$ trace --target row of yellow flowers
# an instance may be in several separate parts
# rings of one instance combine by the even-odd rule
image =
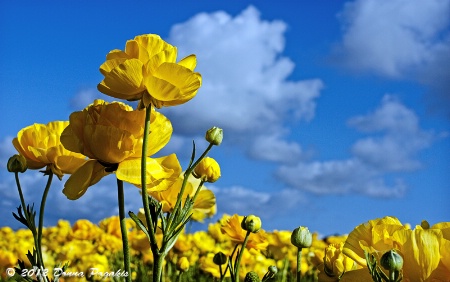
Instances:
[[[412,229],[408,224],[403,224],[395,217],[387,217],[367,222],[358,226],[347,235],[318,238],[317,233],[312,234],[311,246],[305,249],[301,258],[301,275],[318,277],[318,281],[372,281],[367,265],[364,251],[374,254],[379,262],[382,255],[393,248],[403,257],[403,281],[450,281],[450,222],[438,223],[430,227],[426,221]],[[56,226],[44,228],[43,252],[46,265],[55,265],[59,262],[69,262],[68,273],[89,273],[89,269],[94,269],[98,272],[107,272],[113,270],[112,260],[122,249],[121,237],[118,217],[112,217],[103,220],[97,225],[87,220],[79,220],[71,226],[69,222],[61,220]],[[218,222],[209,224],[207,231],[200,231],[193,233],[182,233],[169,254],[167,263],[175,265],[182,259],[187,259],[188,266],[197,267],[207,276],[220,277],[219,267],[214,261],[214,256],[220,252],[230,257],[235,245],[244,242],[245,232],[241,225],[243,217],[236,215],[225,215]],[[262,230],[251,235],[241,262],[240,275],[242,279],[250,271],[255,271],[260,278],[266,273],[269,267],[275,266],[280,270],[278,275],[293,276],[296,268],[296,249],[291,240],[292,231],[284,230],[267,232]],[[3,226],[0,230],[0,235],[3,239],[0,244],[0,272],[5,276],[5,270],[16,265],[18,259],[26,261],[24,254],[33,246],[31,232],[22,229],[15,231]],[[128,234],[132,255],[141,258],[144,264],[153,264],[149,243],[131,219],[126,223],[130,231]],[[78,281],[76,277],[66,277],[64,281]],[[159,232],[158,241],[162,238]]]

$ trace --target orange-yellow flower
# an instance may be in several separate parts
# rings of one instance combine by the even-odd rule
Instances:
[[[61,141],[66,148],[72,151],[80,153],[90,158],[86,163],[73,173],[66,183],[63,192],[70,199],[75,200],[82,196],[88,188],[96,183],[103,177],[115,171],[118,179],[134,184],[139,186],[141,179],[140,169],[143,139],[145,111],[134,110],[129,106],[119,102],[108,103],[101,100],[97,100],[92,104],[82,111],[71,113],[70,118],[70,123],[64,131],[61,137]],[[147,169],[148,189],[159,190],[165,190],[177,178],[181,171],[178,159],[174,154],[168,156],[155,159],[147,157]],[[153,110],[150,120],[151,131],[149,135],[148,156],[153,155],[168,143],[171,137],[172,129],[170,121],[163,115]]]
[[[201,84],[201,74],[194,72],[196,65],[196,56],[192,55],[185,57],[176,64],[177,49],[160,38],[160,36],[153,34],[138,35],[132,40],[128,40],[125,46],[125,50],[113,50],[107,55],[106,60],[100,67],[100,72],[104,75],[104,79],[98,86],[99,91],[115,98],[130,100],[141,100],[146,107],[151,104],[157,108],[165,106],[172,106],[185,103],[195,96]]]
[[[239,243],[243,243],[247,232],[242,228],[241,223],[244,217],[236,214],[229,218],[228,218],[221,228],[222,233],[226,233],[230,237],[232,241]],[[257,233],[251,233],[247,243],[246,248],[259,250],[266,249],[268,245],[268,242],[266,238],[264,230],[261,230]]]
[[[13,139],[13,144],[16,149],[26,160],[28,168],[33,169],[40,169],[44,167],[56,175],[61,179],[64,174],[71,174],[86,162],[85,157],[81,154],[72,152],[64,148],[60,141],[60,137],[64,129],[70,123],[67,121],[55,121],[47,124],[36,124],[26,127],[19,131],[17,137]]]
[[[204,218],[214,215],[216,211],[216,199],[214,193],[202,186],[195,200],[192,212],[193,212],[192,218],[193,220],[203,222]],[[162,204],[163,212],[172,212],[175,206],[177,200],[178,194],[181,190],[184,177],[183,174],[181,174],[171,187],[164,191],[148,191],[148,194],[156,199]],[[182,199],[183,205],[188,195],[192,199],[201,181],[191,176],[189,176]]]

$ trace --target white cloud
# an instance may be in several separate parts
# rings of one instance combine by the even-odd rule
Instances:
[[[290,59],[283,56],[285,23],[278,21],[266,21],[261,19],[258,11],[253,7],[249,7],[240,14],[234,17],[224,12],[206,13],[198,14],[186,22],[173,27],[168,41],[179,47],[180,57],[193,53],[198,55],[198,71],[203,75],[203,84],[197,96],[190,102],[175,109],[163,109],[174,123],[176,133],[186,136],[200,135],[213,125],[223,127],[226,138],[224,142],[242,145],[245,148],[250,148],[254,145],[261,147],[273,147],[275,142],[283,146],[278,153],[285,155],[276,158],[268,157],[265,151],[246,151],[254,158],[276,161],[283,161],[289,157],[301,153],[300,146],[294,142],[288,142],[284,140],[290,131],[282,124],[286,119],[297,120],[310,120],[315,114],[315,100],[319,95],[323,83],[317,79],[294,81],[288,79],[295,65]],[[276,135],[276,139],[265,137]]]
[[[384,133],[384,136],[372,137],[368,137],[357,141],[352,148],[352,153],[365,164],[373,166],[376,170],[395,171],[407,171],[416,169],[420,167],[420,162],[413,159],[418,151],[429,146],[433,139],[433,134],[420,129],[418,119],[415,113],[390,96],[386,95],[383,99],[382,104],[376,111],[365,116],[356,117],[349,120],[349,124],[364,132],[373,133]]]
[[[307,202],[305,197],[300,191],[293,189],[286,189],[279,191],[266,192],[256,191],[246,187],[238,186],[224,187],[208,186],[208,188],[212,190],[216,196],[218,209],[221,213],[216,216],[220,218],[222,214],[235,214],[244,215],[254,214],[260,216],[264,221],[282,216],[295,214],[299,206],[304,206]],[[270,228],[276,228],[276,224]]]
[[[376,0],[356,0],[346,3],[340,17],[343,29],[342,41],[336,47],[334,57],[338,63],[356,71],[368,72],[392,78],[414,80],[429,87],[428,107],[434,112],[443,113],[450,118],[450,110],[448,106],[450,102],[450,85],[448,77],[450,70],[450,1],[446,0],[413,1],[407,0],[394,0],[381,2]]]
[[[400,178],[388,181],[387,177],[390,173],[411,171],[420,168],[420,162],[414,157],[423,149],[429,146],[435,137],[432,133],[424,131],[419,127],[418,119],[414,112],[406,107],[391,96],[386,95],[383,99],[381,105],[373,112],[366,115],[353,118],[348,121],[350,125],[367,134],[375,134],[356,141],[351,150],[352,154],[350,159],[308,162],[301,162],[293,166],[283,165],[277,171],[277,177],[291,187],[319,194],[337,194],[358,193],[378,197],[397,197],[403,195],[407,187]]]
[[[356,0],[345,5],[341,18],[344,24],[344,33],[340,50],[347,64],[352,68],[373,71],[385,75],[395,77],[404,76],[411,71],[428,63],[435,57],[437,51],[445,42],[442,37],[443,33],[449,22],[450,2],[446,0],[412,1],[406,0],[397,0],[381,2],[374,0]]]

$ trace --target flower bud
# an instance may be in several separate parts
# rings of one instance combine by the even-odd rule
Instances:
[[[250,216],[245,216],[241,223],[241,227],[245,230],[254,233],[258,233],[261,228],[262,225],[261,220],[260,218],[254,215],[248,215]]]
[[[311,246],[312,244],[312,235],[308,229],[309,228],[301,226],[293,230],[291,237],[291,243],[295,246],[299,248],[307,248]]]
[[[380,263],[384,269],[391,271],[399,271],[402,269],[403,265],[403,258],[394,250],[390,250],[383,255],[380,260]]]
[[[212,127],[206,132],[205,139],[210,143],[217,146],[221,144],[223,139],[223,130],[220,128],[216,127]]]
[[[247,273],[245,277],[244,282],[260,282],[260,279],[257,273],[253,271],[251,271]]]
[[[219,252],[215,254],[213,258],[213,262],[217,265],[223,265],[227,263],[227,258],[225,254],[221,252]]]
[[[220,177],[221,176],[219,164],[212,158],[208,157],[204,157],[198,164],[195,168],[193,172],[193,176],[197,178],[199,178],[203,181],[212,183],[213,182],[217,181]]]
[[[267,275],[268,278],[272,278],[275,277],[276,273],[277,275],[278,270],[276,266],[272,265],[268,267],[268,271],[266,275]]]
[[[182,272],[186,272],[189,268],[190,265],[188,259],[185,257],[181,257],[178,261],[176,267],[177,265],[177,269]]]
[[[26,171],[28,167],[27,166],[27,162],[24,156],[19,154],[17,154],[9,158],[7,165],[7,170],[10,172],[20,172],[22,173]]]

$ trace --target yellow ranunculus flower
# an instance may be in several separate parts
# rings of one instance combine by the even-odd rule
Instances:
[[[70,115],[70,123],[62,134],[61,141],[66,148],[72,151],[80,153],[90,158],[86,163],[73,173],[66,183],[63,192],[70,199],[75,200],[82,196],[88,188],[96,183],[103,177],[115,171],[118,179],[134,184],[139,186],[141,179],[140,169],[144,129],[145,111],[139,110],[134,110],[129,106],[119,102],[108,103],[102,100],[97,100],[92,104],[82,111],[75,112]],[[148,189],[164,190],[177,178],[181,171],[177,157],[173,154],[168,156],[155,159],[147,158]],[[153,155],[166,145],[170,139],[172,131],[171,123],[165,116],[153,110],[150,120],[151,131],[148,137],[148,156]]]
[[[343,253],[347,255],[363,266],[360,262],[365,262],[361,256],[364,256],[364,251],[375,254],[378,259],[387,251],[394,249],[403,257],[403,281],[449,281],[450,273],[449,265],[450,255],[449,251],[450,247],[450,242],[448,239],[448,233],[449,223],[441,223],[431,226],[426,222],[422,222],[422,226],[418,226],[412,231],[408,225],[402,225],[399,220],[393,217],[384,217],[386,218],[372,220],[355,228],[348,236],[347,240],[344,245]],[[342,277],[346,278],[347,274]]]
[[[210,217],[215,214],[216,199],[214,193],[202,186],[194,203],[192,219],[196,221],[202,222],[206,217]],[[162,204],[163,212],[172,212],[177,200],[178,194],[181,190],[184,177],[181,173],[177,180],[165,191],[148,191],[148,194],[156,199]],[[200,183],[200,181],[189,175],[186,185],[182,200],[183,205],[188,195],[192,199]]]
[[[106,60],[100,67],[100,72],[104,75],[104,79],[98,86],[99,91],[113,97],[128,100],[141,100],[146,107],[151,104],[157,108],[182,104],[193,98],[201,85],[202,79],[199,73],[193,72],[196,65],[196,55],[187,56],[176,64],[177,49],[160,38],[160,36],[151,34],[137,36],[132,40],[127,41],[124,51],[120,50],[113,50],[107,55]]]
[[[70,123],[67,121],[56,121],[45,124],[36,124],[26,127],[19,131],[17,136],[12,142],[17,151],[26,159],[28,168],[33,169],[40,169],[44,167],[48,167],[46,169],[51,171],[61,179],[64,173],[71,174],[86,162],[85,157],[81,154],[72,152],[64,148],[60,141],[60,137],[64,129]]]
[[[193,173],[194,177],[199,178],[203,181],[212,183],[216,181],[220,178],[221,174],[220,167],[218,163],[212,158],[208,157],[204,157],[198,164],[194,169]]]
[[[393,233],[398,230],[405,230],[409,228],[405,226],[396,218],[387,216],[383,218],[371,220],[368,222],[357,226],[348,236],[343,248],[343,253],[351,258],[362,266],[366,265],[364,250],[365,250],[371,253],[377,250],[382,251],[387,251],[394,248],[392,237]]]

